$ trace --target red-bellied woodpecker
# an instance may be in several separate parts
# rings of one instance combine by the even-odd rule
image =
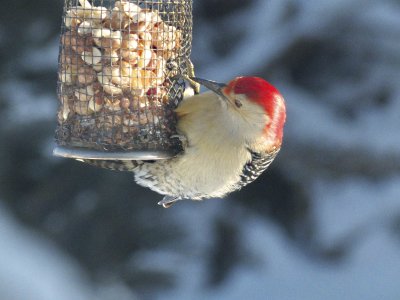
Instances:
[[[192,80],[208,88],[210,91],[187,98],[180,103],[176,110],[178,120],[177,129],[184,146],[184,150],[174,158],[149,162],[143,161],[86,161],[101,167],[118,170],[133,171],[137,183],[166,196],[159,203],[166,208],[176,201],[184,199],[200,200],[208,198],[221,197],[246,185],[256,179],[272,162],[280,149],[282,143],[283,131],[286,116],[285,101],[277,89],[263,79],[256,77],[238,77],[226,84],[221,84],[211,81],[192,77]]]

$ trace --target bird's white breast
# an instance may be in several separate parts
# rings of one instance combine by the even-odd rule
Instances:
[[[181,197],[196,199],[207,197],[221,197],[235,189],[235,185],[240,179],[243,167],[250,158],[250,154],[245,147],[245,141],[237,139],[236,124],[232,123],[231,117],[225,113],[226,109],[218,98],[203,98],[197,97],[194,102],[187,106],[181,105],[177,112],[179,117],[178,130],[188,138],[188,145],[183,154],[171,160],[161,161],[146,166],[146,171],[160,177],[157,182],[164,181],[159,185],[162,187],[169,186],[169,191],[157,190],[156,186],[149,186],[153,183],[145,182],[136,176],[138,183],[149,187],[163,194],[179,193]]]

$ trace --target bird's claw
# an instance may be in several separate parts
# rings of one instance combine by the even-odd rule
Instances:
[[[185,58],[185,62],[187,70],[187,75],[185,74],[175,74],[177,75],[171,77],[172,80],[177,80],[181,78],[185,80],[189,85],[189,87],[193,90],[192,93],[185,91],[185,94],[189,94],[186,96],[191,96],[194,94],[199,94],[200,92],[201,85],[192,79],[190,78],[195,77],[194,65],[189,58]]]
[[[162,205],[164,208],[168,208],[170,207],[176,202],[180,200],[182,200],[182,198],[173,196],[164,196],[164,197],[160,202],[159,200],[158,205]]]
[[[201,85],[192,79],[190,78],[195,77],[195,75],[194,66],[192,62],[189,58],[186,58],[187,73],[188,75],[183,78],[188,82],[191,88],[193,88],[194,92],[194,94],[199,94],[200,92]]]
[[[179,140],[181,143],[183,148],[185,149],[188,145],[188,141],[186,136],[184,135],[178,134],[174,134],[176,135],[171,135],[170,138],[175,138],[179,139]]]

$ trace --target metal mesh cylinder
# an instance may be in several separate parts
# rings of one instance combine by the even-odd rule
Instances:
[[[123,0],[119,1],[93,0],[65,0],[60,46],[58,81],[58,97],[60,101],[56,139],[58,146],[90,149],[96,151],[158,151],[175,152],[179,149],[177,140],[169,137],[175,133],[175,121],[173,110],[182,98],[184,91],[184,82],[179,75],[185,75],[187,71],[186,63],[191,51],[192,23],[192,0]]]

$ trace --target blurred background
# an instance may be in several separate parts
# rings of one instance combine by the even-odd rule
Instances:
[[[237,75],[256,75],[264,77],[278,87],[287,100],[288,115],[283,149],[269,170],[255,182],[225,199],[211,200],[200,203],[182,202],[167,210],[156,205],[161,196],[135,185],[131,175],[93,168],[71,160],[52,157],[53,137],[56,124],[56,74],[62,1],[1,0],[0,21],[0,270],[0,299],[8,300],[215,299],[386,299],[400,299],[400,0],[210,0],[194,1],[194,37],[192,57],[198,76],[223,82]]]

